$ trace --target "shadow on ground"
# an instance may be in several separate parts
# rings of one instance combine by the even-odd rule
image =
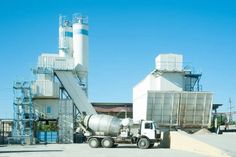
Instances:
[[[21,153],[34,152],[61,152],[64,150],[18,150],[14,151],[10,150],[12,151],[0,151],[0,153]]]

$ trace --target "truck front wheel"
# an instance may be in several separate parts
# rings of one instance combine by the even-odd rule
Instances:
[[[102,147],[106,148],[110,148],[113,147],[114,143],[112,138],[105,138],[101,141]]]
[[[88,142],[90,147],[93,148],[98,148],[100,145],[100,140],[97,138],[90,138]]]
[[[141,138],[138,142],[138,147],[142,149],[146,149],[149,148],[150,144],[150,141],[146,138]]]

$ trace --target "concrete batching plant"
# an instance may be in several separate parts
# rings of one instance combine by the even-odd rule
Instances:
[[[94,108],[88,100],[87,94],[88,88],[88,17],[80,14],[73,14],[73,21],[64,16],[60,16],[59,21],[59,52],[55,54],[44,53],[39,56],[37,66],[33,71],[36,77],[31,83],[27,82],[16,82],[14,85],[14,125],[13,134],[14,140],[19,140],[21,144],[41,142],[54,143],[73,143],[73,134],[79,129],[81,118],[85,115],[97,115],[96,109],[105,112],[115,111],[116,112],[125,111],[126,118],[128,111],[132,115],[132,108],[130,104],[124,106],[117,104],[115,110],[107,108],[107,104],[112,105],[116,103],[104,103],[102,107],[98,102]],[[162,54],[156,57],[156,66],[154,70],[133,88],[133,115],[134,121],[145,120],[152,120],[156,122],[161,126],[166,127],[196,128],[207,127],[210,123],[210,118],[212,103],[212,93],[208,92],[202,92],[199,83],[201,75],[183,67],[183,56],[175,54]]]
[[[26,142],[26,137],[30,137],[31,144],[32,142],[33,133],[35,132],[34,136],[40,139],[42,127],[42,125],[47,125],[54,122],[57,127],[53,129],[59,137],[59,143],[73,143],[73,136],[76,126],[74,126],[77,115],[83,114],[96,114],[96,112],[88,100],[87,96],[88,86],[87,80],[88,72],[88,17],[80,14],[73,14],[73,22],[64,16],[60,16],[59,21],[59,54],[46,54],[44,53],[38,57],[38,62],[37,67],[34,71],[36,78],[32,83],[28,89],[31,94],[30,104],[33,109],[29,110],[18,101],[14,104],[15,114],[14,127],[15,125],[14,137],[18,137],[22,144]],[[26,115],[31,115],[30,125],[26,124],[22,119],[27,119]],[[35,125],[39,125],[39,127],[34,127],[34,132],[32,131],[33,126],[32,121],[34,119],[40,122]],[[16,88],[18,84],[16,82],[15,88],[15,92],[17,89],[24,94],[25,91],[23,87]],[[31,130],[24,132],[21,130]],[[19,99],[16,95],[16,100]],[[21,117],[17,116],[21,114]]]

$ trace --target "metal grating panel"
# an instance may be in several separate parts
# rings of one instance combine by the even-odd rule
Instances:
[[[59,105],[59,143],[73,143],[73,110],[73,104],[72,100],[60,100]]]

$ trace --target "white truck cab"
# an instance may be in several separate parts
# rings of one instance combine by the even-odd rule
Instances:
[[[141,136],[145,136],[151,140],[151,139],[155,139],[156,135],[156,127],[154,122],[152,121],[142,121],[141,126]]]
[[[160,132],[157,128],[156,123],[153,121],[146,121],[142,120],[140,125],[140,129],[139,131],[140,135],[139,139],[137,143],[138,147],[144,149],[148,148],[153,147],[155,142],[157,142],[157,139],[160,139]]]

